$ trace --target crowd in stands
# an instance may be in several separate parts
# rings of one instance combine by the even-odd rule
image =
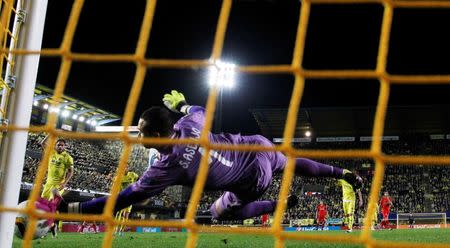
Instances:
[[[431,168],[432,173],[430,173],[429,179],[429,184],[428,184],[431,188],[431,204],[431,208],[437,212],[442,212],[449,211],[450,205],[450,192],[449,188],[450,184],[450,169],[435,168]]]
[[[449,190],[450,170],[449,166],[411,165],[387,165],[383,183],[382,192],[388,191],[392,197],[394,206],[392,212],[441,212],[450,210],[450,194]],[[73,178],[68,186],[73,189],[83,189],[108,192],[124,147],[121,141],[110,140],[104,141],[68,140],[68,152],[74,157],[75,171]],[[335,218],[342,217],[342,191],[334,179],[318,178],[295,177],[291,189],[290,193],[298,195],[300,204],[295,208],[288,210],[285,216],[285,220],[300,218],[315,218],[315,209],[321,199],[328,207],[329,217]],[[383,141],[383,153],[390,154],[410,155],[414,154],[429,155],[437,155],[450,154],[450,140],[431,140],[426,136],[414,136],[396,141]],[[335,165],[355,171],[364,178],[365,184],[362,190],[364,198],[363,209],[356,210],[359,216],[364,215],[375,167],[373,161],[369,159],[339,160],[319,160],[324,163]],[[43,134],[32,134],[28,136],[27,151],[22,181],[33,183],[40,158],[36,154],[42,154],[42,148],[39,144],[43,138]],[[368,149],[371,142],[355,142],[296,143],[296,148],[301,149]],[[148,166],[148,150],[136,144],[133,148],[128,164],[131,170],[141,175]],[[163,201],[165,206],[172,206],[176,203],[183,202],[180,187],[175,187],[154,198]],[[281,185],[281,175],[274,177],[272,186],[268,189],[261,199],[277,199]],[[206,210],[223,192],[204,192],[199,205],[199,210]],[[320,189],[315,191],[309,189]]]
[[[393,199],[394,205],[391,212],[444,212],[450,210],[450,192],[448,188],[450,177],[450,168],[445,166],[413,165],[387,165],[385,171],[385,175],[381,192],[388,191]],[[299,198],[300,205],[287,211],[284,222],[291,219],[315,218],[316,208],[321,200],[328,206],[328,215],[332,218],[339,218],[343,216],[342,203],[342,191],[334,179],[320,178],[295,177],[289,194],[296,194]],[[383,143],[383,152],[387,154],[410,155],[439,155],[450,154],[450,142],[446,140],[431,140],[420,136],[412,140],[409,136],[407,141],[387,141]],[[357,172],[364,178],[365,184],[362,190],[363,198],[363,207],[356,210],[356,216],[363,217],[366,211],[367,203],[375,166],[373,161],[369,159],[337,160],[318,160],[327,164],[343,167]],[[370,142],[325,142],[321,143],[299,143],[295,148],[302,149],[369,149]],[[261,199],[277,200],[281,183],[281,176],[275,176],[272,185]],[[308,191],[309,186],[316,186],[322,185],[324,190],[316,191]],[[210,197],[204,195],[202,206],[207,206],[207,201],[212,202]]]
[[[85,140],[69,139],[67,142],[67,152],[73,157],[75,170],[74,175],[67,186],[73,189],[82,189],[103,192],[109,192],[115,172],[120,160],[121,155],[124,147],[122,142],[113,140]],[[37,167],[43,152],[43,148],[40,144],[45,137],[44,133],[30,133],[27,142],[27,154],[25,159],[25,163],[22,181],[30,183],[34,182]],[[138,145],[134,145],[128,161],[128,167],[130,171],[134,171],[140,175],[145,171],[148,165],[148,154],[145,148]]]
[[[25,158],[25,164],[24,164],[22,180],[23,182],[27,182],[32,183],[34,180],[37,173],[37,169],[39,165],[40,161],[38,158],[34,158],[30,156],[27,155]]]

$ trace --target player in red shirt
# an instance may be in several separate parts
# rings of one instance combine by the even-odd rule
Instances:
[[[383,218],[381,224],[381,228],[385,229],[386,228],[389,226],[389,218],[390,208],[393,206],[392,199],[389,195],[387,191],[383,193],[385,194],[384,195],[381,199],[380,204],[382,211],[381,210]]]
[[[324,201],[320,201],[319,206],[318,204],[316,213],[317,223],[317,230],[319,230],[319,226],[321,226],[321,230],[323,230],[324,227],[326,222],[327,210],[327,206],[322,202]]]
[[[264,227],[268,227],[269,225],[269,214],[265,214],[263,215],[262,216],[262,226]]]

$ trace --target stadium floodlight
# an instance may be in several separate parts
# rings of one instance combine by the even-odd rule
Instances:
[[[310,131],[306,131],[305,134],[306,137],[310,137],[311,136],[311,132]]]
[[[34,101],[33,104],[33,106],[38,106],[38,101]]]
[[[49,105],[48,104],[44,104],[43,107],[46,111],[49,107]]]
[[[91,124],[91,120],[87,120],[86,122],[87,124]]]
[[[66,118],[70,115],[70,111],[68,110],[63,110],[61,116],[62,114],[62,117]]]
[[[84,116],[80,116],[78,120],[81,122],[84,122],[85,121],[85,117]]]
[[[121,132],[126,128],[123,126],[96,126],[95,131],[98,132],[105,132],[114,133]],[[137,126],[128,126],[127,128],[127,132],[138,134],[139,130]]]
[[[78,115],[74,114],[72,117],[73,120],[76,120],[78,117]]]
[[[93,120],[92,120],[90,124],[92,126],[96,126],[97,125],[97,121]]]
[[[50,110],[50,112],[59,113],[60,111],[61,110],[57,107],[51,107]]]
[[[208,78],[208,82],[210,86],[214,85],[218,85],[220,89],[221,88],[233,88],[235,84],[236,70],[236,64],[223,62],[221,61],[217,61],[214,65],[209,68]]]

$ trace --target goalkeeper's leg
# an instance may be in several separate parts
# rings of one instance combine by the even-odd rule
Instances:
[[[329,177],[339,179],[343,179],[352,185],[355,190],[361,188],[363,183],[361,177],[360,177],[349,171],[338,167],[332,166],[314,161],[309,159],[301,158],[295,158],[295,171],[296,175],[300,176],[321,177]],[[283,172],[287,164],[287,157],[283,153],[279,152],[264,152],[258,154],[258,162],[261,167],[269,166],[273,173],[279,173]],[[273,143],[266,138],[262,136],[253,136],[251,139],[252,144],[259,144],[265,146],[273,146]]]
[[[275,209],[278,202],[276,201],[251,201],[251,202],[242,200],[235,194],[231,192],[225,192],[222,196],[213,203],[210,209],[211,214],[215,219],[222,220],[241,220],[266,214],[273,213]],[[292,195],[287,198],[287,207],[291,208],[297,205],[298,201],[297,196]]]
[[[348,170],[333,166],[317,162],[309,159],[301,158],[295,158],[295,173],[297,176],[320,177],[329,177],[339,179],[343,179],[353,186],[354,190],[361,188],[363,184],[362,178]],[[281,153],[277,152],[274,159],[274,167],[272,168],[275,173],[283,171],[286,165],[287,161],[285,156]]]

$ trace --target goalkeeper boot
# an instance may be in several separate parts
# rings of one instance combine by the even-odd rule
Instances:
[[[343,179],[348,182],[348,183],[352,185],[353,189],[356,190],[361,189],[363,185],[363,181],[361,177],[346,169],[344,169],[343,174]]]

